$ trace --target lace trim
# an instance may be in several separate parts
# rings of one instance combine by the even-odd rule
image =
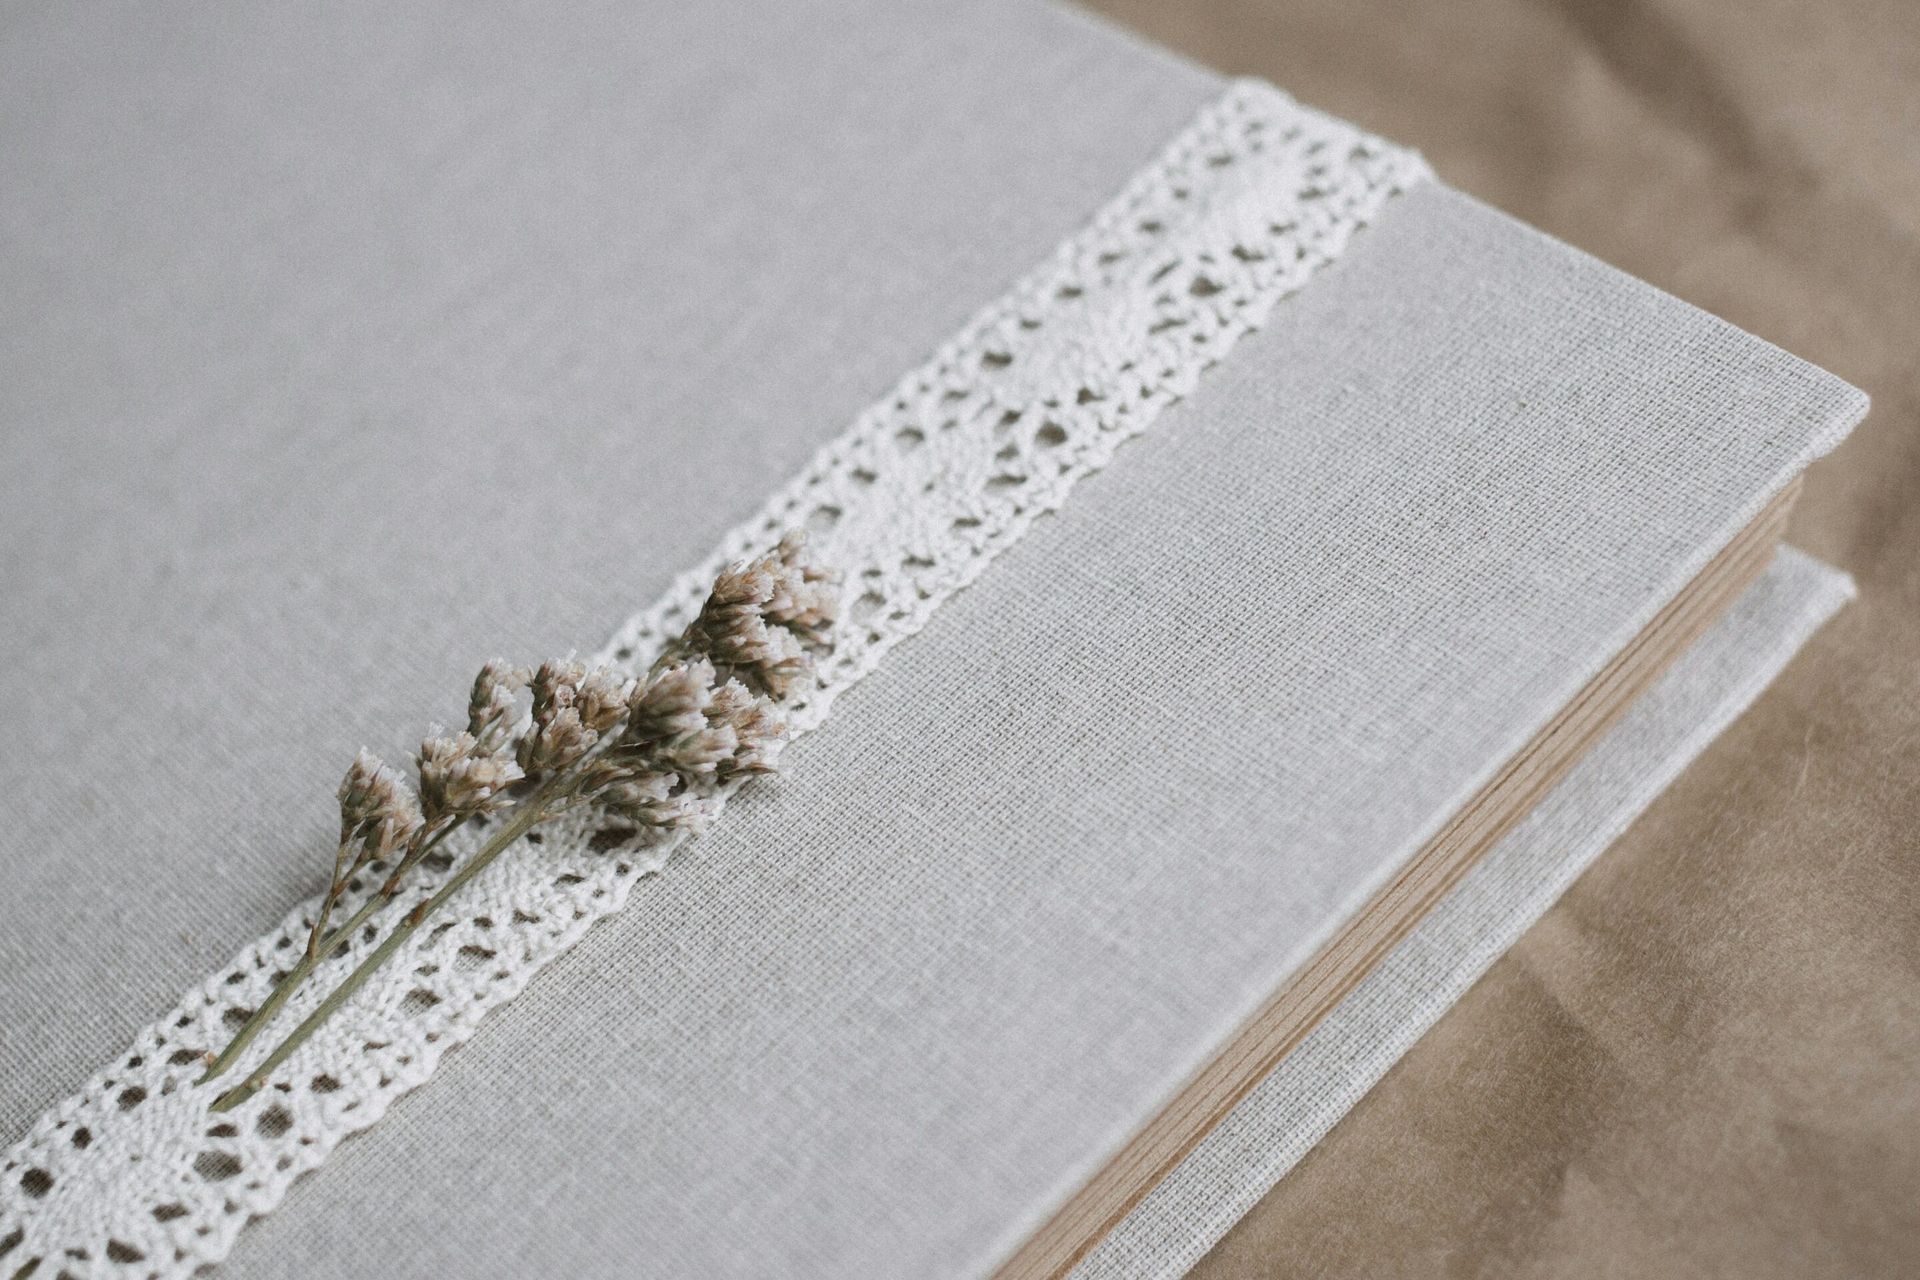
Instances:
[[[794,708],[797,731],[818,725],[832,702],[1090,473],[1182,396],[1281,300],[1333,259],[1391,196],[1428,176],[1420,158],[1304,108],[1259,82],[1239,82],[1209,108],[1081,232],[872,407],[783,491],[613,638],[599,660],[643,663],[693,615],[719,567],[765,547],[786,527],[808,526],[820,561],[845,571],[852,599],[817,688]],[[220,1047],[298,953],[318,900],[304,904],[137,1037],[130,1051],[41,1118],[0,1168],[0,1274],[38,1258],[47,1277],[177,1277],[225,1256],[246,1220],[273,1209],[293,1181],[431,1074],[439,1058],[600,918],[620,908],[637,879],[662,868],[671,852],[585,816],[549,825],[467,888],[463,914],[423,935],[340,1011],[258,1096],[226,1115],[207,1110],[219,1088],[195,1086],[205,1051]],[[287,1005],[280,1024],[292,1027],[332,985],[324,971]],[[357,963],[375,940],[371,928],[328,964],[334,975]]]

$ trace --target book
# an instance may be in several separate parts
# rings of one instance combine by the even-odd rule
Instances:
[[[333,1157],[287,1195],[310,1155],[203,1128],[221,1158],[180,1171],[211,1219],[130,1213],[176,1248],[175,1273],[221,1255],[231,1275],[624,1273],[638,1257],[666,1275],[1056,1275],[1194,1247],[1149,1244],[1142,1212],[1291,1063],[1343,1098],[1382,1064],[1301,1056],[1319,1032],[1414,1025],[1413,1005],[1452,998],[1476,948],[1545,903],[1445,934],[1447,966],[1401,978],[1388,1014],[1361,1008],[1399,953],[1543,813],[1610,832],[1702,745],[1685,718],[1722,725],[1846,593],[1837,575],[1776,548],[1800,476],[1866,409],[1843,382],[1453,191],[1395,148],[1254,85],[1233,86],[1065,10],[991,2],[908,15],[866,0],[736,22],[668,5],[556,23],[528,12],[465,40],[452,16],[398,10],[357,24],[244,8],[152,34],[86,13],[6,51],[9,66],[76,66],[12,112],[23,176],[0,195],[30,267],[0,374],[21,463],[0,478],[14,665],[0,687],[30,730],[0,745],[13,788],[0,937],[0,1125],[26,1143],[2,1204],[42,1215],[137,1140],[71,1141],[66,1107],[136,1115],[179,1102],[113,1075],[164,1067],[125,1049],[181,991],[217,1025],[225,975],[300,897],[330,833],[321,783],[363,738],[398,757],[484,658],[590,646],[814,466],[835,468],[846,495],[793,502],[825,552],[870,553],[890,535],[900,598],[854,581],[850,626],[935,602],[760,787],[546,966],[512,973],[513,994],[400,1106],[380,1069],[297,1081]],[[900,375],[958,354],[971,358],[966,422],[948,427],[942,387]],[[943,471],[926,459],[1007,414],[1023,434]],[[479,913],[518,956],[540,909],[504,898]],[[400,1001],[347,1023],[376,1052]],[[878,515],[862,505],[909,473],[928,484]],[[1091,289],[1021,292],[1056,269],[1090,271]],[[1279,190],[1312,233],[1270,221]],[[1102,277],[1108,250],[1152,268]]]

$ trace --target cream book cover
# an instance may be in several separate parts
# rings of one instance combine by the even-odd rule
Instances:
[[[991,0],[924,13],[867,0],[826,4],[503,12],[479,28],[436,5],[365,13],[89,11],[1,44],[0,123],[18,156],[0,211],[17,236],[0,358],[0,568],[9,650],[0,1002],[1,1267],[61,1252],[74,1275],[380,1275],[1021,1276],[1176,1274],[1315,1137],[1847,598],[1845,578],[1778,545],[1799,478],[1866,410],[1843,381],[1458,193],[1410,152],[1253,82],[1227,82],[1061,8]],[[593,651],[627,662],[678,615],[696,571],[791,522],[850,577],[844,639],[781,771],[655,868],[550,841],[463,911],[470,952],[414,955],[416,977],[348,1010],[326,1052],[233,1122],[207,1114],[189,1073],[246,1006],[331,837],[324,784],[361,741],[399,758],[487,657]]]

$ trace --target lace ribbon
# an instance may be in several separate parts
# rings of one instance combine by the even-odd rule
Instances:
[[[1391,197],[1428,176],[1420,158],[1297,105],[1267,85],[1241,81],[1215,102],[1084,229],[866,412],[753,518],[616,634],[598,660],[642,665],[692,617],[719,567],[769,546],[787,527],[809,527],[818,560],[845,572],[848,597],[835,648],[793,716],[796,732],[819,725],[835,696],[857,681],[1129,438],[1145,429],[1287,296],[1333,259]],[[208,1110],[222,1087],[244,1077],[273,1035],[216,1085],[197,1086],[206,1051],[220,1048],[302,948],[318,899],[303,904],[136,1038],[130,1050],[38,1120],[0,1169],[0,1276],[35,1262],[46,1277],[177,1277],[225,1256],[247,1219],[272,1210],[292,1182],[431,1074],[439,1058],[603,916],[620,909],[636,880],[665,866],[671,846],[634,846],[630,835],[584,815],[544,826],[541,844],[523,842],[469,885],[454,918],[419,936],[276,1072],[273,1084],[230,1113]],[[353,941],[289,1002],[277,1025],[294,1026],[377,940],[371,930]],[[430,889],[448,872],[415,881]]]

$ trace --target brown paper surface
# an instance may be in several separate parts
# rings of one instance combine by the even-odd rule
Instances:
[[[1423,150],[1443,179],[1855,382],[1875,398],[1870,419],[1810,476],[1789,540],[1855,574],[1863,596],[1813,641],[1788,672],[1194,1271],[1203,1280],[1276,1276],[1920,1276],[1920,5],[1904,0],[1561,0],[1456,0],[1410,8],[1380,0],[1096,0],[1095,9],[1226,72],[1264,76],[1308,102]]]

